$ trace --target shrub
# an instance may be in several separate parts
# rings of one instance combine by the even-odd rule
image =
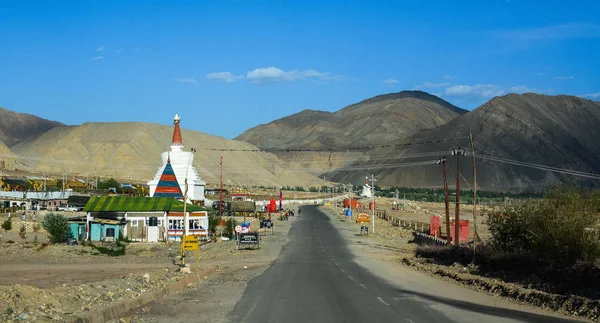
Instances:
[[[69,238],[70,234],[70,230],[68,225],[67,220],[63,215],[54,213],[50,213],[43,219],[41,226],[48,232],[50,243],[60,243],[65,242]]]
[[[19,229],[19,236],[22,238],[20,239],[26,240],[26,228],[25,224],[21,224],[21,225]]]
[[[11,230],[12,228],[12,223],[10,219],[8,219],[3,222],[1,227],[6,231],[6,232]]]
[[[596,191],[578,189],[572,186],[561,185],[554,188],[542,199],[528,202],[516,207],[506,207],[502,209],[489,211],[487,213],[489,229],[492,237],[491,242],[494,249],[507,253],[514,253],[533,254],[566,264],[572,264],[579,260],[586,261],[593,261],[600,257],[600,249],[597,238],[587,230],[596,227],[598,222],[597,213],[600,207],[600,193]]]
[[[41,228],[41,227],[39,223],[37,222],[35,222],[33,226],[33,230],[36,234]]]

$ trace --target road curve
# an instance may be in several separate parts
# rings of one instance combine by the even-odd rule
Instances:
[[[227,318],[232,322],[382,322],[399,322],[414,323],[437,322],[567,322],[574,321],[554,315],[523,310],[514,306],[495,307],[479,300],[492,297],[467,290],[471,299],[467,300],[436,295],[431,293],[431,285],[449,284],[415,272],[418,277],[409,277],[413,271],[402,272],[406,279],[390,282],[380,278],[356,263],[345,241],[328,217],[315,206],[303,206],[300,218],[293,225],[290,232],[290,240],[282,249],[279,257],[267,271],[250,281],[242,297]],[[452,285],[453,289],[466,289]]]

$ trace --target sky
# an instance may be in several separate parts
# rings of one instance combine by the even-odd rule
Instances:
[[[173,116],[178,112],[183,127],[231,139],[252,127],[307,109],[334,111],[379,94],[418,89],[434,94],[462,108],[472,110],[495,96],[511,93],[535,92],[550,95],[565,94],[600,100],[600,1],[513,0],[349,1],[326,0],[278,1],[219,0],[211,1],[66,1],[0,1],[0,107],[66,123],[134,121],[172,124]]]

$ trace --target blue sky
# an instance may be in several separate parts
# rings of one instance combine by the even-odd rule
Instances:
[[[376,95],[408,89],[420,89],[437,95],[463,108],[473,109],[494,96],[514,92],[531,91],[548,94],[571,94],[600,100],[600,1],[526,1],[522,0],[434,1],[246,1],[0,1],[0,106],[14,111],[30,113],[69,124],[97,121],[140,121],[170,124],[175,113],[180,113],[183,127],[231,138],[251,127],[306,109],[337,111],[345,106]]]

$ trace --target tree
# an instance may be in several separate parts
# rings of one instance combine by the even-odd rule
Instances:
[[[11,230],[12,228],[12,223],[10,219],[8,219],[3,222],[1,227],[6,231],[4,232],[7,232]]]
[[[66,217],[60,214],[50,213],[46,215],[41,225],[48,232],[50,243],[60,243],[64,242],[69,238],[70,232],[69,226]]]

